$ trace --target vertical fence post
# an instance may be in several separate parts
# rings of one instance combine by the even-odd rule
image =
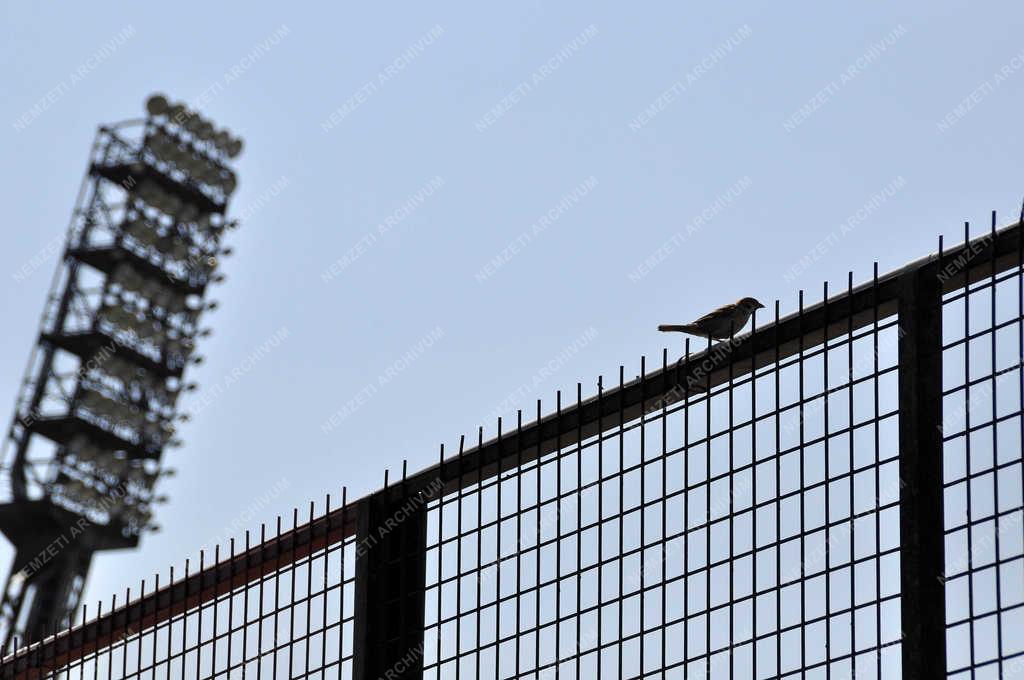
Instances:
[[[945,596],[944,587],[945,554],[944,549],[942,414],[942,296],[937,264],[933,262],[901,275],[899,296],[899,409],[900,543],[903,677],[911,680],[946,678]]]
[[[395,494],[396,487],[379,492],[360,504],[356,540],[353,679],[358,680],[422,678],[423,668],[424,608],[424,590],[426,571],[426,501],[421,494]]]

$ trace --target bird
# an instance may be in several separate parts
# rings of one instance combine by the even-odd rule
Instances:
[[[690,324],[674,325],[659,325],[658,330],[664,332],[680,332],[716,340],[725,340],[745,326],[755,310],[765,308],[757,299],[750,297],[745,297],[734,303],[725,305],[699,318]]]

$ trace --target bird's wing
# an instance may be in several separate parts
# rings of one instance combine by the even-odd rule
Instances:
[[[693,322],[693,325],[697,325],[714,321],[720,319],[724,316],[730,315],[737,309],[735,304],[730,303],[719,308],[699,318]]]

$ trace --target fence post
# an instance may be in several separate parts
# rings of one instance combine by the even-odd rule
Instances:
[[[356,540],[353,680],[403,680],[423,677],[424,604],[424,588],[426,572],[426,500],[422,494],[396,496],[393,486],[375,494],[360,504]]]
[[[937,264],[933,262],[902,274],[899,293],[899,415],[900,543],[903,678],[916,679],[946,678],[946,626],[944,580],[945,561],[944,544],[942,416],[942,296]]]

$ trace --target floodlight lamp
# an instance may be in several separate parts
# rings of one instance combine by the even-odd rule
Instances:
[[[204,141],[211,141],[214,137],[214,127],[208,120],[202,120],[201,123],[195,133],[198,138]]]
[[[170,161],[177,167],[184,170],[191,158],[191,153],[175,144],[169,150]]]
[[[219,130],[213,136],[213,140],[216,147],[220,150],[226,152],[232,140],[228,131],[226,130]]]
[[[191,133],[195,134],[202,126],[205,121],[198,113],[191,112],[189,117],[182,126]]]
[[[189,169],[188,173],[193,180],[198,183],[209,184],[210,182],[210,169],[207,164],[197,162],[194,166]]]
[[[207,165],[204,159],[193,154],[189,154],[187,158],[184,158],[180,166],[187,174],[196,177],[200,175]]]
[[[164,114],[168,111],[169,105],[168,101],[165,96],[159,93],[155,93],[146,100],[146,109],[150,116],[159,116]]]
[[[243,140],[240,138],[233,138],[226,146],[227,155],[231,158],[235,158],[240,154],[243,147]]]

